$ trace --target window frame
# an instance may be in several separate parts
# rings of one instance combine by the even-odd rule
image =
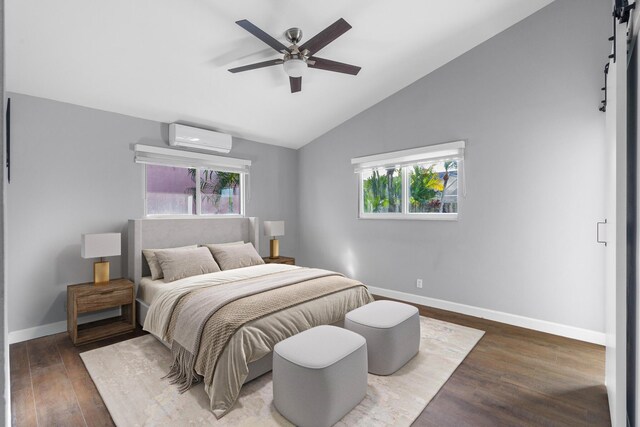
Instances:
[[[202,205],[202,196],[199,182],[202,170],[212,170],[217,172],[216,166],[193,166],[162,164],[154,164],[157,166],[173,167],[187,169],[196,169],[195,176],[199,178],[195,185],[196,191],[196,212],[187,214],[178,214],[174,213],[166,214],[149,214],[147,208],[147,165],[155,165],[152,163],[146,163],[144,168],[143,181],[143,192],[144,214],[145,218],[164,218],[168,219],[175,218],[241,218],[246,216],[246,194],[247,172],[232,172],[240,175],[240,214],[219,214],[207,213],[203,214],[201,209]]]
[[[362,170],[355,174],[358,182],[358,219],[414,220],[429,220],[452,221],[457,221],[460,210],[460,205],[459,192],[457,203],[458,207],[458,211],[454,213],[414,212],[409,211],[409,194],[410,189],[409,174],[409,169],[415,164],[423,164],[426,162],[417,162],[415,163],[406,165],[399,167],[402,179],[402,212],[398,213],[368,213],[364,212],[364,193],[362,173],[366,170],[373,169],[371,168]],[[458,163],[458,171],[461,170],[462,159],[455,159]],[[440,160],[434,163],[442,161]]]
[[[364,156],[351,159],[357,181],[358,198],[357,219],[425,220],[434,220],[457,221],[462,209],[462,199],[459,195],[465,196],[465,183],[466,175],[464,169],[466,140],[449,142],[385,153]],[[410,170],[413,166],[428,164],[436,164],[454,159],[457,163],[458,190],[456,195],[457,207],[457,212],[440,213],[434,212],[410,212]],[[400,169],[402,188],[402,201],[400,213],[371,213],[364,212],[364,202],[363,173],[378,168],[389,168]]]
[[[148,218],[212,218],[233,218],[246,217],[246,203],[249,198],[249,177],[251,160],[201,153],[197,152],[173,149],[154,145],[133,144],[134,163],[145,165],[142,175],[142,194],[144,209],[144,216]],[[241,205],[240,214],[201,214],[201,192],[198,184],[196,188],[196,212],[192,214],[149,214],[147,208],[147,172],[146,165],[153,165],[184,168],[189,169],[196,169],[196,176],[200,177],[201,169],[236,173],[240,174],[240,195]]]

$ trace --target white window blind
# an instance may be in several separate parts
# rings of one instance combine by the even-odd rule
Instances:
[[[204,168],[211,169],[222,172],[231,172],[235,173],[248,174],[251,161],[243,159],[204,154],[147,145],[135,144],[134,149],[135,155],[134,159],[136,163],[157,165],[162,165],[192,168]]]
[[[354,167],[354,171],[358,173],[364,170],[374,168],[390,166],[398,167],[449,160],[463,160],[464,156],[465,141],[458,141],[433,145],[410,149],[379,154],[354,158],[350,161]]]

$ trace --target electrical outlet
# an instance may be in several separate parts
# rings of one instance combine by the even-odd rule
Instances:
[[[422,279],[417,279],[416,283],[416,287],[418,288],[422,288],[423,287],[423,283]]]

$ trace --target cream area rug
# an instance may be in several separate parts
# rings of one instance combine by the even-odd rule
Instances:
[[[171,352],[150,334],[83,353],[81,356],[116,425],[123,427],[136,426],[197,426],[202,425],[225,426],[292,426],[277,411],[273,405],[271,373],[266,374],[244,385],[233,409],[218,421],[209,410],[208,398],[201,383],[182,395],[164,377],[171,363]],[[428,318],[421,316],[421,343],[419,353],[402,368],[391,376],[378,376],[369,374],[367,395],[363,401],[339,422],[339,426],[409,426],[418,416],[484,334],[482,331]]]

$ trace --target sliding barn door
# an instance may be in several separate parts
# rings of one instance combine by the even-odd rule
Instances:
[[[606,344],[606,383],[613,427],[623,427],[627,426],[626,417],[626,301],[627,267],[626,229],[627,223],[627,63],[626,24],[616,24],[618,37],[616,45],[616,60],[609,63],[606,121],[607,165],[607,180],[606,184],[607,198],[607,224],[600,229],[606,229],[607,244],[604,250],[606,254],[605,298]]]

